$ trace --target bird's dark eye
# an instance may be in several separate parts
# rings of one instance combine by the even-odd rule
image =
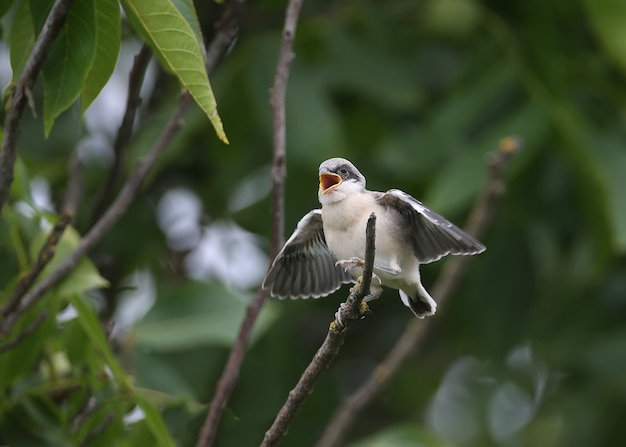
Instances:
[[[340,169],[339,167],[339,172],[343,177],[347,176],[348,172],[348,169],[345,167],[341,167]]]

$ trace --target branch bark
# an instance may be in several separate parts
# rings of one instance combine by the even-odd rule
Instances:
[[[436,320],[431,318],[424,320],[412,319],[385,359],[375,368],[367,379],[347,399],[334,413],[316,447],[333,447],[344,445],[347,434],[364,409],[376,399],[410,357],[418,352],[424,339]],[[466,230],[480,239],[491,222],[494,211],[505,191],[504,177],[510,160],[521,148],[521,141],[514,136],[500,140],[499,149],[489,154],[487,162],[489,171],[485,188],[475,203],[468,219]],[[433,289],[433,294],[438,300],[440,309],[458,287],[470,258],[460,256],[452,258],[444,267]]]
[[[128,89],[125,112],[113,145],[114,160],[108,175],[96,197],[91,215],[91,225],[100,217],[112,195],[121,172],[123,165],[123,151],[132,135],[137,113],[142,101],[140,94],[144,79],[147,67],[151,59],[152,52],[146,43],[144,44],[139,52],[134,59],[132,68],[129,75]]]
[[[276,447],[285,435],[291,422],[311,393],[314,385],[320,376],[329,366],[338,353],[345,339],[350,322],[361,318],[367,311],[367,307],[362,301],[365,296],[370,293],[370,288],[372,277],[375,254],[375,229],[376,217],[373,212],[369,217],[366,229],[366,240],[365,263],[363,275],[351,291],[346,303],[341,305],[338,312],[338,317],[331,324],[324,342],[318,350],[300,378],[297,384],[290,392],[287,400],[277,415],[272,425],[265,435],[261,447]]]
[[[293,58],[293,46],[299,13],[303,0],[290,0],[287,8],[280,51],[273,86],[270,92],[270,102],[273,118],[273,150],[272,173],[272,230],[271,259],[277,254],[284,241],[284,193],[286,173],[286,157],[285,102],[287,83],[290,65]],[[208,447],[214,445],[223,413],[237,382],[245,353],[253,327],[268,296],[267,292],[260,287],[253,300],[247,308],[237,337],[216,387],[216,390],[210,405],[209,411],[198,438],[197,447]]]
[[[10,106],[5,117],[2,143],[0,147],[0,215],[9,198],[11,185],[14,178],[14,168],[17,150],[17,143],[21,129],[22,117],[30,95],[30,90],[34,84],[42,68],[47,55],[52,44],[66,20],[73,0],[57,0],[54,4],[35,43],[21,75],[15,86],[14,92],[9,102]]]

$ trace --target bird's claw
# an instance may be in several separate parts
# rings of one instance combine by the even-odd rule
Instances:
[[[339,307],[339,308],[335,314],[335,318],[337,322],[339,327],[342,328],[345,326],[342,320],[341,315],[342,309],[345,313],[347,309],[347,302],[342,302]]]
[[[335,314],[335,318],[337,322],[337,326],[341,329],[345,327],[344,323],[341,317],[342,310],[344,313],[347,311],[348,303],[343,301],[340,305],[336,313]],[[362,320],[363,319],[372,312],[366,302],[363,301],[360,303],[359,314]]]
[[[347,272],[349,272],[355,268],[364,268],[365,262],[363,259],[356,257],[349,258],[351,259],[340,260],[335,263],[335,265],[341,267]],[[372,280],[377,281],[379,285],[382,284],[382,280],[380,278],[376,273],[372,272]],[[359,277],[360,280],[363,277]]]
[[[335,263],[336,266],[340,266],[341,267],[347,272],[355,268],[363,268],[365,265],[365,261],[362,259],[357,257],[353,257],[349,259],[339,260]]]

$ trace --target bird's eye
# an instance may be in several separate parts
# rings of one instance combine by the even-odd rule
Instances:
[[[345,167],[341,167],[340,169],[339,167],[339,172],[342,176],[346,176],[348,173],[348,169]]]

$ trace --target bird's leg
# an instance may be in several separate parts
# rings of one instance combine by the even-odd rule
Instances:
[[[382,292],[381,281],[379,277],[373,274],[372,280],[378,282],[378,284],[370,283],[370,293],[362,299],[361,304],[359,311],[362,318],[365,318],[365,315],[369,314],[370,310],[367,304],[367,302],[377,298],[381,295]],[[344,326],[341,316],[341,311],[346,311],[347,301],[340,304],[339,308],[335,314],[335,318],[340,328]],[[356,284],[351,289],[351,293],[355,293],[361,285],[362,279],[363,279],[361,275],[357,280]]]
[[[353,269],[358,267],[359,268],[363,268],[365,265],[365,261],[362,259],[357,257],[353,257],[349,259],[339,260],[334,264],[343,268],[347,272],[348,272]]]
[[[334,264],[343,268],[347,273],[355,268],[364,268],[365,263],[363,259],[357,257],[353,257],[345,260],[339,260]],[[374,264],[374,269],[394,276],[400,274],[402,270],[390,267],[377,264]],[[377,277],[377,275],[373,274],[373,277]]]
[[[365,263],[363,259],[357,257],[353,257],[346,260],[339,260],[334,264],[343,268],[347,273],[356,268],[364,268]],[[400,272],[386,268],[381,268],[374,263],[374,268],[385,272],[395,274]],[[378,281],[379,285],[381,283],[381,279],[376,273],[372,272],[372,279]]]
[[[372,283],[370,286],[370,293],[363,298],[363,303],[367,303],[369,301],[379,298],[382,293],[382,288],[380,285],[380,281],[378,278],[379,285],[376,285]]]

